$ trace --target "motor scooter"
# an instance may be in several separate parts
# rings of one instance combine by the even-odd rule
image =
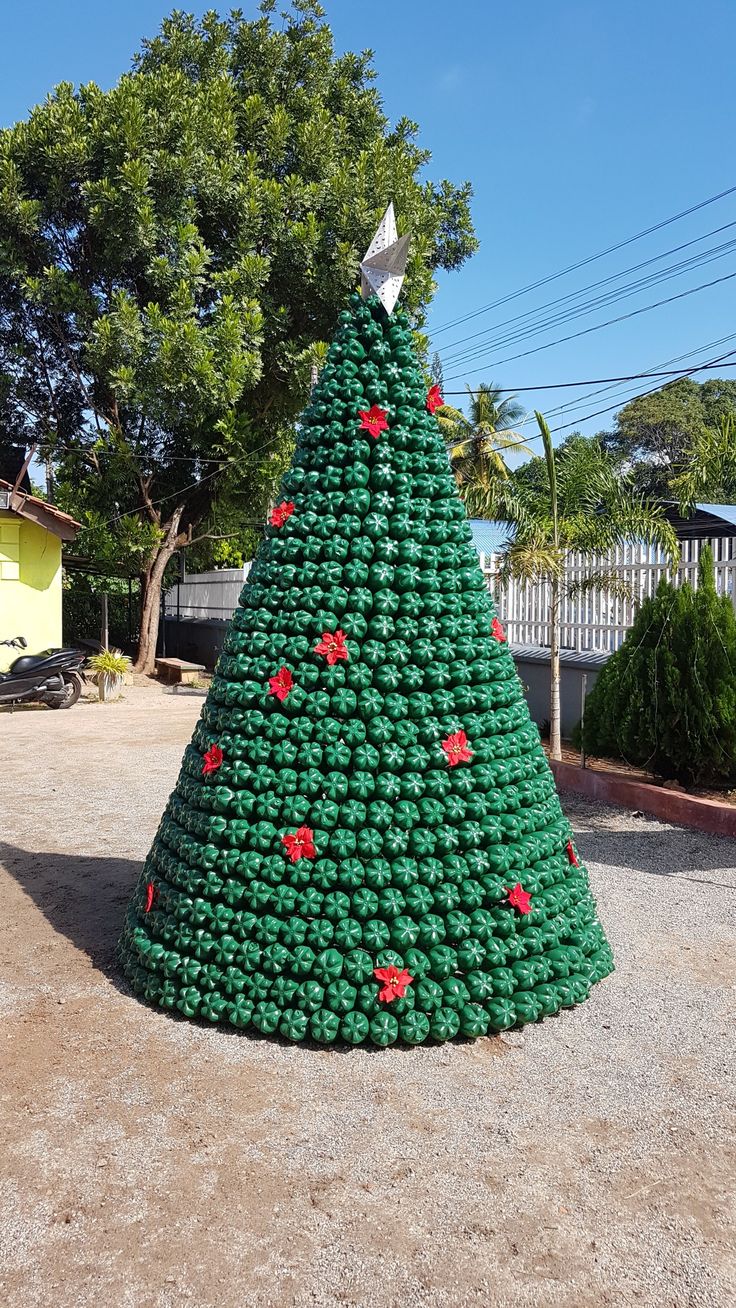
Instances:
[[[34,655],[21,655],[11,665],[10,669],[0,675],[0,705],[33,702],[40,702],[51,708],[70,708],[78,701],[86,678],[84,672],[87,657],[82,651],[70,648],[50,649]],[[27,642],[23,636],[0,641],[0,645],[23,650],[27,648]]]

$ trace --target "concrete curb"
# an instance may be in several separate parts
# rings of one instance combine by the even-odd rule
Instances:
[[[736,837],[736,806],[630,779],[625,774],[581,768],[566,762],[550,760],[558,788],[602,802],[645,812],[664,821],[694,828],[708,833]]]

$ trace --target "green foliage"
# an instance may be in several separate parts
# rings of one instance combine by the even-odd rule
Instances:
[[[736,381],[713,378],[701,384],[689,378],[680,378],[651,393],[637,397],[622,408],[615,418],[615,426],[612,432],[601,433],[601,440],[605,449],[626,464],[633,475],[637,489],[671,499],[670,480],[683,462],[685,451],[702,440],[709,429],[718,427],[724,417],[736,413]],[[728,497],[732,497],[736,491],[735,482]]]
[[[644,766],[661,776],[688,785],[736,782],[736,618],[729,596],[717,596],[714,582],[712,553],[708,547],[702,552],[697,591],[687,583],[677,589],[663,579],[654,598],[645,600],[621,648],[608,661],[586,701],[583,738],[587,753],[620,757],[631,764]]]
[[[108,639],[112,645],[130,650],[135,646],[138,634],[139,584],[137,579],[130,585],[128,579],[105,575],[97,575],[65,570],[63,576],[63,643],[67,645],[89,640],[99,640],[101,633],[101,595],[106,594],[108,598]]]
[[[523,407],[511,396],[504,397],[502,389],[483,382],[475,391],[466,386],[470,402],[468,415],[454,406],[446,405],[438,412],[440,429],[446,442],[451,463],[460,492],[470,516],[482,516],[496,482],[505,480],[510,475],[503,455],[511,448],[525,455],[531,452],[511,426],[523,416]]]
[[[672,493],[678,500],[681,512],[686,515],[691,512],[697,502],[716,503],[730,503],[736,501],[736,411],[720,418],[716,426],[704,428],[685,451],[677,474],[671,482]]]
[[[90,667],[96,674],[112,676],[124,676],[130,669],[130,659],[118,650],[106,649],[92,656],[89,660]]]
[[[487,503],[486,516],[504,518],[509,522],[511,538],[506,549],[506,571],[533,581],[562,571],[566,557],[574,552],[600,556],[627,540],[640,540],[664,549],[673,561],[680,557],[676,535],[659,507],[637,491],[632,477],[625,475],[597,437],[587,438],[575,433],[559,446],[531,460],[511,475],[507,485],[494,484]],[[557,546],[555,542],[555,515],[557,520]],[[553,513],[553,491],[557,509]]]
[[[426,179],[430,154],[417,144],[417,126],[403,118],[392,128],[382,109],[368,53],[337,56],[319,5],[300,0],[281,18],[267,2],[252,22],[236,11],[223,21],[210,11],[200,20],[176,10],[112,90],[63,83],[22,122],[0,133],[0,411],[8,431],[36,439],[60,464],[61,506],[82,500],[85,527],[75,548],[104,555],[106,531],[117,561],[136,558],[159,584],[158,554],[188,544],[200,522],[208,521],[224,475],[235,470],[245,480],[262,465],[265,450],[288,450],[295,415],[306,398],[315,344],[330,337],[339,311],[357,278],[358,264],[389,198],[395,199],[400,224],[413,234],[403,300],[419,326],[434,289],[434,272],[460,266],[476,246],[469,214],[470,187]]]

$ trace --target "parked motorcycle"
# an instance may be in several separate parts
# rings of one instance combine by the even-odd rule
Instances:
[[[14,661],[8,671],[0,674],[0,705],[24,702],[40,702],[52,708],[69,708],[77,702],[86,679],[83,671],[86,661],[86,654],[76,649],[51,649],[35,655],[22,655]],[[18,649],[27,649],[27,642],[24,637],[20,636],[0,642],[0,645]]]

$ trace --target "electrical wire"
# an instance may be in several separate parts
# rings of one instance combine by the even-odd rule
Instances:
[[[730,280],[736,277],[736,271],[666,298],[638,308],[629,312],[562,337],[500,360],[496,360],[483,366],[450,376],[447,381],[461,380],[464,376],[473,375],[531,355],[583,336],[619,322],[625,321],[662,306],[681,300],[701,291]]]
[[[436,328],[432,334],[433,337],[453,327],[477,317],[536,289],[550,283],[664,228],[736,192],[736,186],[732,186],[619,242],[543,278],[537,280],[472,312],[460,316]]]
[[[736,248],[736,239],[710,248],[677,263],[656,271],[634,281],[612,289],[587,301],[572,304],[544,318],[538,318],[526,323],[519,323],[509,331],[496,336],[491,333],[483,335],[484,339],[451,355],[443,354],[442,359],[444,366],[466,362],[476,357],[480,357],[490,349],[513,344],[521,340],[536,336],[545,331],[637,295],[650,288],[670,281],[727,256]]]
[[[170,494],[148,502],[126,511],[119,513],[104,523],[84,526],[80,530],[103,529],[110,526],[126,517],[140,513],[183,495],[187,491],[193,489],[231,468],[240,467],[250,462],[265,449],[281,438],[280,433],[241,459],[230,459],[223,463],[211,473]]]
[[[451,350],[464,343],[491,335],[501,327],[520,322],[550,308],[564,304],[590,291],[609,284],[628,274],[638,271],[671,255],[676,254],[712,236],[717,235],[736,226],[736,219],[693,239],[608,276],[579,289],[547,302],[540,306],[502,321],[494,326],[458,339],[444,346],[444,350]]]
[[[736,367],[736,359],[731,363],[726,361],[736,355],[736,349],[707,364],[697,365],[681,371],[678,375],[678,379],[683,379],[714,365],[720,368],[731,367]],[[588,414],[581,416],[576,416],[571,422],[550,428],[551,433],[566,430],[592,418],[619,408],[623,400],[619,398],[612,404]],[[543,436],[539,435],[523,436],[518,440],[509,441],[504,447],[504,454],[509,450],[541,440]],[[655,393],[662,388],[658,386],[630,395],[625,402],[629,402]],[[534,415],[529,415],[517,425],[522,426],[534,420]]]
[[[681,377],[681,369],[672,370],[656,370],[614,377],[595,378],[578,381],[539,384],[534,386],[521,386],[511,385],[504,387],[504,391],[515,395],[520,393],[571,388],[579,386],[594,385],[605,383],[611,383],[626,382],[648,378],[663,377]],[[467,395],[467,391],[448,391],[444,394],[456,396]],[[703,369],[710,369],[720,367],[718,363],[701,365]]]

